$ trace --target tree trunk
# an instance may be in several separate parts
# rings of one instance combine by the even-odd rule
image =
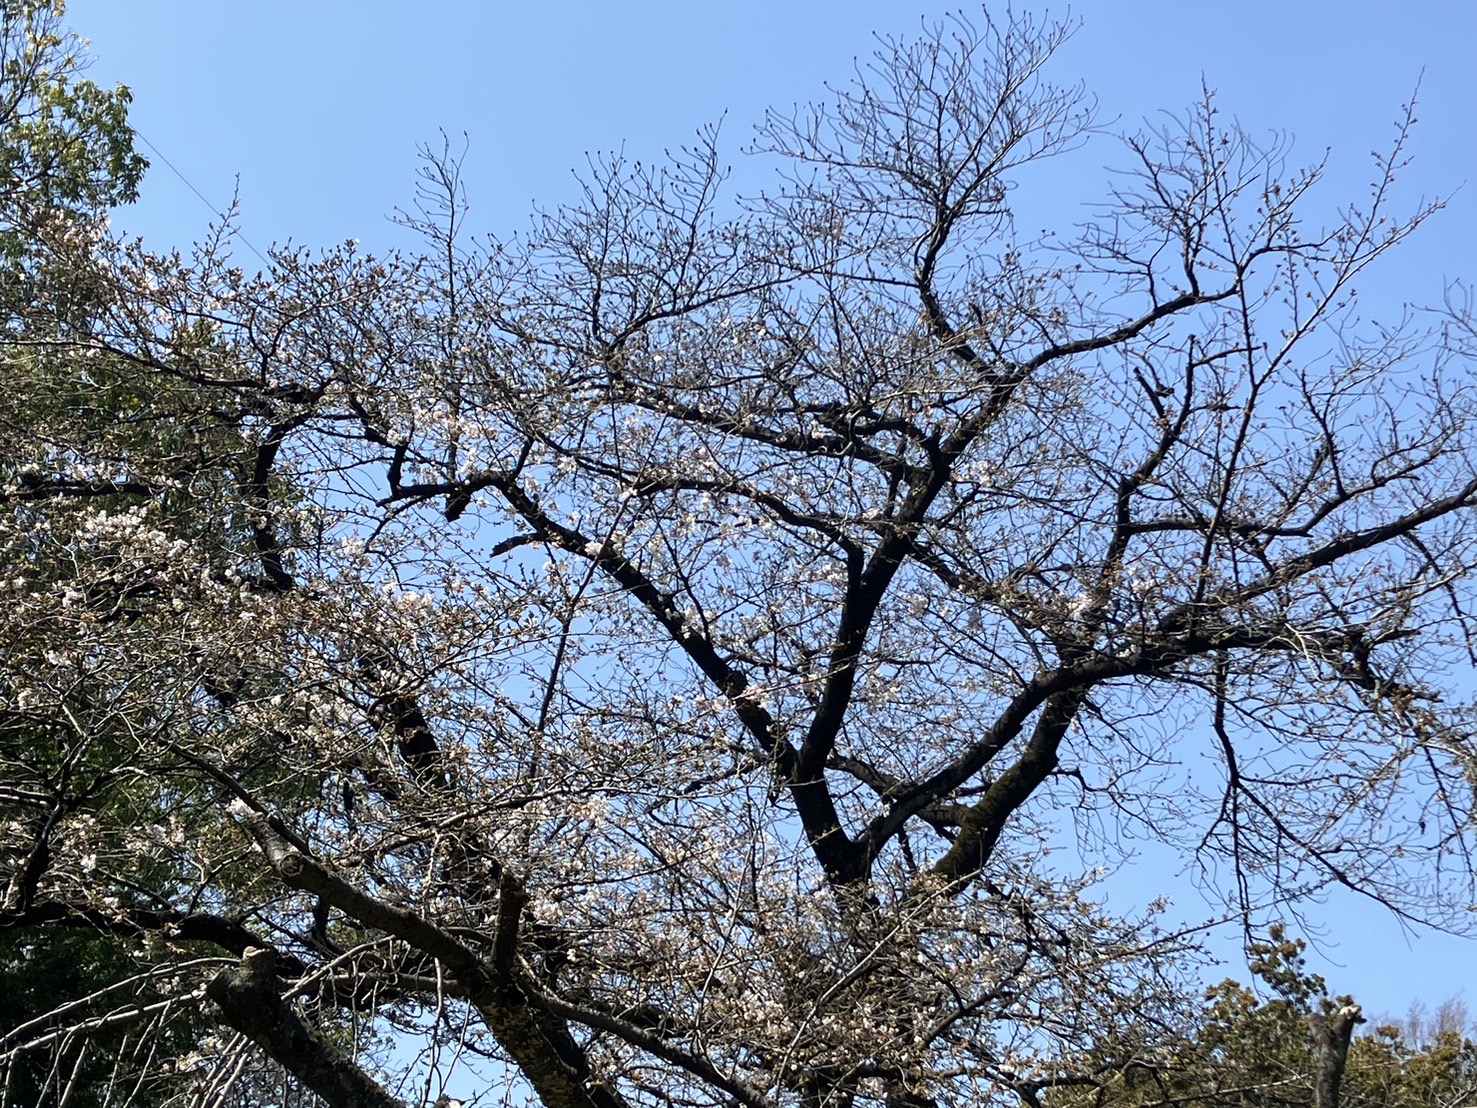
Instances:
[[[1314,1108],[1338,1108],[1341,1085],[1354,1026],[1363,1021],[1361,1007],[1351,1002],[1350,998],[1341,998],[1342,1006],[1334,1013],[1315,1013],[1310,1017],[1317,1063],[1314,1088]]]

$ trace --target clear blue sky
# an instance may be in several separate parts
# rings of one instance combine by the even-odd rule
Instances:
[[[226,205],[239,175],[242,233],[257,246],[288,240],[312,246],[358,237],[371,250],[395,239],[385,215],[412,197],[416,145],[439,140],[437,127],[472,140],[466,171],[473,229],[509,232],[525,225],[532,202],[555,203],[571,193],[571,172],[587,151],[621,146],[642,159],[687,140],[697,127],[726,113],[725,136],[734,156],[765,107],[812,99],[872,50],[872,31],[905,33],[950,9],[932,0],[711,0],[707,3],[571,0],[514,3],[443,0],[418,12],[389,0],[258,0],[250,5],[192,0],[71,0],[68,21],[94,44],[96,80],[132,86],[135,125],[213,204]],[[1404,301],[1436,303],[1448,278],[1477,276],[1477,5],[1473,0],[1250,0],[1214,5],[1193,0],[1085,0],[1070,9],[1084,27],[1056,61],[1057,81],[1083,80],[1125,129],[1163,109],[1182,110],[1198,96],[1202,80],[1250,131],[1284,129],[1295,135],[1301,160],[1314,161],[1333,148],[1327,204],[1364,199],[1370,150],[1386,146],[1399,108],[1421,81],[1418,133],[1405,197],[1456,193],[1448,213],[1363,288],[1377,315]],[[1389,918],[1346,899],[1323,908],[1330,961],[1317,963],[1336,991],[1353,991],[1371,1011],[1400,1013],[1416,997],[1433,1003],[1460,992],[1477,1009],[1477,942],[1403,934]],[[156,158],[140,205],[115,220],[157,246],[189,243],[210,220],[205,206]],[[1101,180],[1050,180],[1034,179],[1022,226],[1070,227]],[[1167,870],[1157,863],[1140,876],[1149,896],[1162,890]],[[1183,882],[1173,881],[1187,910],[1196,907]]]

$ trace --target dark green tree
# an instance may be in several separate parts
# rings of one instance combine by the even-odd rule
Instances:
[[[1306,970],[1303,941],[1290,939],[1282,926],[1274,926],[1265,940],[1250,945],[1254,988],[1229,979],[1209,989],[1193,1030],[1177,1038],[1105,1040],[1100,1046],[1097,1075],[1078,1074],[1070,1085],[1045,1092],[1040,1101],[1045,1108],[1171,1108],[1461,1108],[1477,1091],[1477,1047],[1471,1027],[1449,1018],[1427,1029],[1384,1022],[1365,1035],[1352,1033],[1366,1021],[1351,996],[1330,997],[1323,977]]]
[[[107,360],[88,356],[83,346],[61,351],[58,340],[85,335],[98,290],[91,261],[113,207],[134,200],[147,162],[135,151],[126,88],[104,89],[86,78],[83,46],[61,25],[62,4],[6,0],[0,4],[0,316],[4,322],[4,397],[0,406],[0,504],[20,526],[31,525],[31,543],[6,549],[6,578],[22,573],[64,589],[77,564],[50,559],[43,513],[100,498],[147,495],[167,507],[181,529],[201,530],[201,520],[188,521],[198,498],[185,474],[223,471],[220,434],[206,447],[212,414],[176,385],[167,399],[156,380],[144,390]],[[8,1046],[49,1043],[55,1048],[9,1053],[0,1069],[0,1102],[13,1105],[159,1103],[176,1086],[146,1064],[151,1051],[181,1052],[207,1031],[198,1015],[155,987],[136,941],[120,943],[103,929],[78,926],[46,931],[0,929],[0,1033]],[[76,687],[70,707],[95,727],[85,748],[25,712],[0,711],[0,757],[8,781],[30,780],[41,789],[0,788],[0,813],[14,831],[0,849],[6,864],[5,910],[23,913],[33,904],[50,859],[49,830],[61,819],[83,816],[111,826],[164,826],[172,799],[168,784],[142,781],[129,772],[128,739],[107,721],[105,689]],[[45,645],[7,634],[4,649],[21,667]],[[134,583],[116,579],[115,618],[125,619]],[[168,870],[146,864],[130,875],[139,884],[168,882]],[[60,1008],[71,1012],[72,1022],[46,1018]],[[150,1041],[140,1040],[138,1026],[150,1028]],[[127,459],[150,458],[143,470]]]

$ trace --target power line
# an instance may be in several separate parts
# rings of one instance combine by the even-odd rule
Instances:
[[[150,149],[210,211],[213,216],[219,216],[221,212],[167,157],[163,152],[135,127],[130,125],[131,132]],[[266,265],[270,267],[271,261],[238,230],[233,235],[241,242]]]

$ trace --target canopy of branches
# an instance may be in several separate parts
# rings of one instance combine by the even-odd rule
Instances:
[[[595,159],[578,204],[549,211],[522,237],[469,239],[456,160],[428,156],[409,224],[426,237],[423,255],[278,251],[255,276],[233,265],[226,233],[179,257],[108,239],[104,212],[137,186],[126,99],[82,80],[49,6],[6,0],[0,63],[6,389],[0,397],[0,956],[25,990],[0,1038],[9,1104],[267,1102],[277,1072],[334,1105],[417,1103],[471,1083],[554,1108],[937,1108],[986,1104],[1171,1103],[1177,1055],[1216,1058],[1226,1011],[1257,1029],[1276,1019],[1228,986],[1210,1023],[1185,983],[1187,944],[1154,918],[1110,915],[1092,891],[1122,832],[1158,839],[1246,919],[1342,886],[1410,918],[1458,927],[1473,904],[1472,573],[1477,550],[1472,317],[1460,300],[1384,329],[1363,325],[1353,283],[1439,208],[1395,209],[1410,116],[1354,206],[1202,104],[1156,129],[1106,137],[1085,90],[1052,82],[1049,58],[1071,29],[1021,16],[961,18],[895,41],[823,103],[762,120],[751,153],[776,176],[759,199],[732,199],[712,132],[660,165]],[[1010,186],[1024,167],[1053,157],[1116,170],[1090,223],[1041,242],[1016,232]],[[1046,855],[1075,833],[1083,871]]]

